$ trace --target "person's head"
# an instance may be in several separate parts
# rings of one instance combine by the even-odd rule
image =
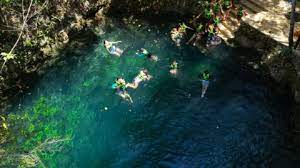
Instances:
[[[141,53],[142,52],[146,50],[143,48],[140,49]]]
[[[104,46],[106,46],[108,43],[108,41],[106,40],[103,41]]]
[[[158,57],[155,55],[150,54],[150,58],[151,60],[156,62],[157,60],[158,62]]]
[[[177,66],[178,62],[177,64],[176,60],[175,60],[171,63],[175,65],[176,64]]]
[[[203,74],[204,73],[205,74],[209,74],[209,71],[208,70],[204,70]]]
[[[119,78],[118,81],[119,83],[124,84],[126,83],[124,79],[123,78]]]
[[[146,75],[148,75],[148,70],[146,69],[142,69],[144,70],[140,71]]]

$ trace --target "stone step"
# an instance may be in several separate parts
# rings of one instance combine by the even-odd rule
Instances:
[[[290,3],[286,0],[248,0],[251,1],[253,3],[255,3],[266,11],[278,13],[282,13],[281,14],[290,12]],[[296,7],[296,11],[299,11],[299,7]]]
[[[247,12],[251,14],[255,14],[260,12],[264,10],[262,10],[260,9],[256,6],[247,0],[241,0],[240,3],[241,6],[246,9]]]
[[[225,27],[223,23],[221,23],[217,26],[219,27],[219,31],[220,31],[219,35],[223,40],[228,41],[226,40],[230,39],[234,38],[234,36],[232,32]]]
[[[233,33],[238,29],[238,25],[234,25],[233,23],[229,21],[229,19],[226,21],[222,22],[223,26],[229,31],[232,33]]]
[[[271,6],[270,1],[264,0],[247,0],[255,6],[262,11],[268,11],[270,10],[264,7],[266,6],[270,6],[270,4]],[[274,7],[274,2],[273,5]]]
[[[230,12],[231,17],[228,18],[228,21],[232,23],[232,25],[238,25],[239,23],[239,21],[237,19],[236,13],[232,12]]]

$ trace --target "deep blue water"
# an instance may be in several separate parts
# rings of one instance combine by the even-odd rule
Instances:
[[[98,42],[86,49],[82,49],[80,56],[72,60],[74,53],[68,53],[64,66],[53,68],[45,75],[39,81],[31,91],[31,95],[24,96],[20,101],[21,107],[26,108],[31,107],[40,97],[46,97],[48,103],[60,110],[61,116],[52,120],[66,120],[65,124],[60,129],[73,130],[72,146],[61,153],[52,161],[56,167],[83,167],[116,168],[123,167],[127,168],[140,167],[151,168],[155,167],[176,168],[222,167],[248,167],[267,166],[275,156],[282,140],[280,130],[281,119],[279,114],[284,108],[278,95],[267,87],[260,76],[256,76],[241,67],[235,59],[242,52],[225,46],[219,46],[209,54],[203,54],[195,48],[188,46],[177,48],[170,39],[166,28],[160,28],[143,23],[139,28],[139,25],[127,27],[114,26],[98,38]],[[128,83],[135,77],[141,68],[147,68],[153,77],[151,81],[142,83],[137,90],[129,90],[134,102],[130,104],[120,99],[109,87],[117,76],[123,76]],[[119,46],[126,50],[121,58],[115,57],[108,54],[101,44],[104,39],[115,41],[122,40]],[[201,83],[197,78],[198,74],[207,68],[214,76],[205,98],[201,98]],[[158,56],[160,60],[156,63],[142,58],[135,57],[134,53],[142,46]],[[168,67],[173,60],[177,60],[179,64],[179,75],[175,77],[170,75]]]

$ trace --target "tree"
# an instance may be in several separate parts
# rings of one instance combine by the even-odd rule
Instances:
[[[292,49],[293,49],[293,36],[294,32],[295,18],[295,14],[296,0],[291,0],[291,4],[292,6],[291,11],[290,24],[289,39],[289,48]]]

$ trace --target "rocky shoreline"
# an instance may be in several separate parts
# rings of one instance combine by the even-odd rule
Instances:
[[[101,28],[105,23],[105,14],[107,11],[110,4],[108,1],[101,0],[97,1],[89,1],[74,3],[66,1],[58,1],[56,2],[44,1],[44,3],[36,3],[31,6],[31,12],[29,12],[29,18],[24,29],[24,33],[20,35],[20,40],[14,52],[15,57],[5,63],[3,58],[0,62],[3,66],[0,76],[0,114],[6,113],[6,109],[10,107],[10,103],[20,94],[29,89],[39,77],[45,72],[47,68],[53,66],[64,55],[63,52],[73,47],[77,48],[87,43],[79,42],[83,39],[79,36],[86,35],[95,39],[95,33],[101,32]],[[17,39],[15,32],[3,31],[4,28],[13,27],[10,25],[20,25],[23,18],[15,12],[9,15],[5,15],[5,19],[1,18],[0,25],[1,30],[0,33],[1,37],[0,48],[1,53],[8,52]],[[4,5],[0,9],[1,13],[3,13],[9,9],[20,9],[21,0],[20,2]]]

